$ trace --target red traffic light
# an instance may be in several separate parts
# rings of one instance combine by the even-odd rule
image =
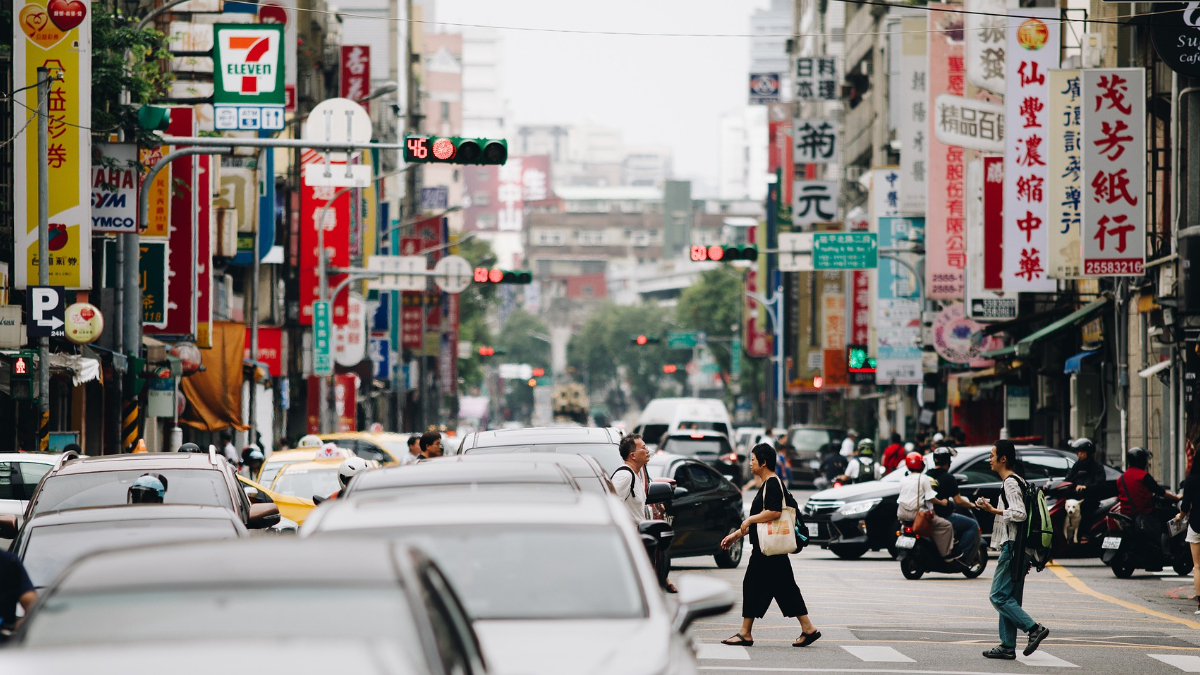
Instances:
[[[456,148],[454,142],[447,138],[440,138],[434,141],[432,148],[432,153],[436,159],[444,161],[453,158],[456,153]]]
[[[17,375],[26,375],[28,372],[28,367],[27,360],[23,357],[18,357],[14,363],[13,372]]]
[[[489,271],[488,280],[493,283],[499,283],[503,280],[504,274],[503,270],[499,269],[493,269]]]
[[[819,389],[823,388],[823,378],[820,376],[815,376],[813,379],[813,384],[814,388]]]
[[[723,247],[715,245],[708,247],[708,259],[712,261],[721,261],[724,257],[725,251]]]
[[[532,368],[532,376],[535,378],[539,378],[544,376],[545,372],[543,368]]]
[[[674,364],[665,364],[663,367],[663,372],[666,374],[672,374],[677,372],[677,366]]]
[[[490,347],[480,347],[478,350],[478,354],[481,356],[494,356],[495,352],[495,349]]]
[[[639,345],[645,345],[649,342],[647,336],[643,335],[638,335],[635,342]]]

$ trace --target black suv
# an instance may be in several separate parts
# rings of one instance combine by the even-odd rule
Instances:
[[[224,507],[234,512],[248,529],[266,529],[279,521],[278,508],[273,504],[251,504],[237,479],[237,474],[224,456],[211,453],[141,453],[67,459],[54,467],[42,478],[30,499],[25,514],[25,520],[46,512],[126,504],[128,488],[138,477],[148,472],[159,474],[167,479],[166,504],[184,504]]]

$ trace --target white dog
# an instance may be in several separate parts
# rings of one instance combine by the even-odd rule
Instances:
[[[1065,538],[1072,543],[1078,543],[1079,530],[1081,523],[1081,500],[1070,499],[1065,501],[1065,511],[1066,515],[1065,524]]]

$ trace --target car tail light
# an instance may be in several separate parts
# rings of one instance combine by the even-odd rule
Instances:
[[[903,529],[903,533],[907,535],[909,535],[913,534],[913,528],[910,526],[905,526]]]
[[[703,439],[705,435],[701,434],[692,434],[691,433],[690,438],[695,439]]]
[[[738,462],[738,457],[736,453],[730,453],[723,459],[730,462]]]

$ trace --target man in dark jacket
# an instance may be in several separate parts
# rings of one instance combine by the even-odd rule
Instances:
[[[1067,482],[1074,483],[1076,498],[1080,500],[1080,532],[1087,532],[1100,500],[1104,497],[1102,493],[1106,483],[1105,469],[1094,457],[1096,450],[1094,443],[1086,438],[1079,438],[1070,442],[1069,446],[1077,453],[1078,460],[1069,470],[1065,478]],[[1086,537],[1080,536],[1080,544],[1087,544]]]

